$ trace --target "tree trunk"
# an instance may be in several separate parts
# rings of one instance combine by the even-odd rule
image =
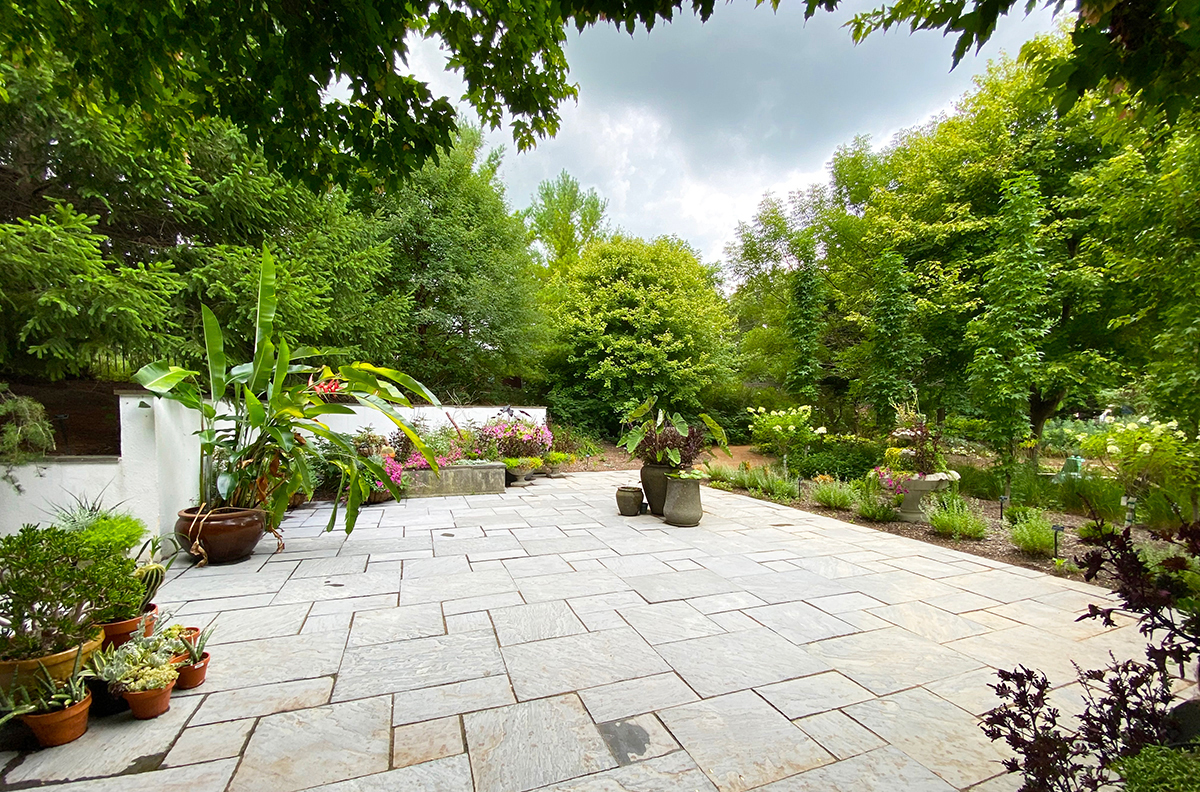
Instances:
[[[1032,448],[1032,462],[1036,469],[1039,463],[1039,450],[1045,424],[1059,409],[1067,393],[1067,388],[1060,388],[1044,395],[1036,388],[1031,388],[1029,400],[1029,414],[1032,433],[1038,444]]]

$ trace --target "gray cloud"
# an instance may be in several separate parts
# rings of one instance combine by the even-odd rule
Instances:
[[[641,237],[674,234],[690,240],[710,260],[717,259],[739,220],[748,219],[765,191],[786,192],[819,181],[835,148],[864,133],[883,145],[894,133],[948,109],[1001,50],[1015,55],[1023,41],[1054,26],[1049,13],[1005,20],[984,50],[950,71],[953,41],[933,32],[876,34],[856,47],[843,25],[852,12],[822,13],[805,23],[800,2],[784,3],[777,13],[745,2],[718,7],[708,24],[689,16],[632,36],[611,27],[596,27],[570,37],[567,53],[572,78],[580,87],[579,101],[561,107],[563,123],[558,136],[523,154],[509,149],[501,173],[514,206],[526,206],[538,182],[565,169],[610,200],[609,214],[616,225]],[[463,92],[456,76],[440,72],[442,55],[428,44],[415,50],[409,65],[439,92],[455,97]],[[506,130],[488,134],[494,145],[509,144]]]

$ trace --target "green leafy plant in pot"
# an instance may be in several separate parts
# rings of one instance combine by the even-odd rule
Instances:
[[[134,562],[87,543],[79,534],[54,527],[44,528],[26,524],[18,533],[0,537],[0,624],[0,684],[33,685],[42,666],[54,679],[68,678],[77,650],[85,660],[101,643],[104,634],[97,627],[97,611],[116,598],[141,599],[140,589],[125,585],[131,578]]]
[[[438,405],[438,400],[421,383],[398,371],[357,362],[334,369],[301,364],[321,352],[305,346],[292,350],[284,339],[275,337],[276,288],[274,258],[264,249],[261,265],[252,360],[232,366],[226,358],[223,331],[214,313],[205,305],[202,310],[207,367],[207,390],[201,384],[204,375],[160,361],[144,366],[133,379],[157,395],[180,402],[200,414],[200,464],[197,506],[180,511],[175,533],[186,548],[204,563],[232,562],[250,555],[264,531],[272,531],[283,548],[277,528],[295,492],[313,493],[315,469],[329,462],[340,469],[342,480],[336,491],[347,493],[344,514],[345,531],[351,531],[375,481],[383,482],[396,498],[403,495],[378,462],[359,455],[352,438],[329,428],[321,419],[330,414],[355,414],[348,404],[328,401],[335,395],[378,410],[398,427],[436,470],[436,459],[413,429],[393,408],[412,406],[402,388]],[[341,454],[322,458],[315,448],[314,438],[324,439]],[[335,502],[327,529],[336,523],[341,505]]]
[[[652,397],[624,416],[623,423],[628,427],[617,443],[643,462],[641,473],[642,486],[652,514],[662,515],[666,496],[668,472],[689,469],[698,456],[714,444],[730,455],[727,436],[722,427],[707,414],[700,413],[701,425],[691,427],[679,412],[668,415],[664,410],[653,410],[657,397]]]
[[[12,685],[7,691],[0,687],[0,726],[18,716],[31,730],[42,747],[52,747],[72,742],[87,731],[91,695],[85,683],[87,674],[82,667],[82,646],[76,649],[71,672],[66,678],[56,679],[41,665],[33,685]]]

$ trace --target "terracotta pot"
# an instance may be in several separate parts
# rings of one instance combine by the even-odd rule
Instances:
[[[77,651],[80,647],[73,647],[65,651],[33,659],[14,661],[0,661],[0,685],[6,688],[13,683],[20,686],[34,686],[39,678],[38,669],[43,664],[52,678],[59,680],[67,679],[72,674]],[[94,638],[83,644],[80,654],[80,664],[82,668],[92,653],[101,647],[105,635],[98,629]]]
[[[643,464],[641,471],[641,482],[651,513],[661,516],[663,512],[667,486],[667,479],[666,474],[678,469],[668,465],[652,464]]]
[[[376,504],[388,501],[393,499],[393,495],[387,490],[380,491],[372,489],[367,498],[365,503],[372,504]]]
[[[109,689],[108,683],[100,679],[90,678],[86,682],[92,697],[92,705],[89,713],[91,718],[101,718],[127,711],[129,707],[128,703],[121,695],[112,693]]]
[[[681,479],[668,477],[667,482],[663,513],[664,519],[668,524],[681,527],[689,527],[698,525],[702,518],[702,511],[699,479]]]
[[[104,630],[103,648],[107,649],[112,647],[119,646],[127,642],[138,627],[139,621],[145,619],[143,634],[148,637],[152,634],[158,611],[157,605],[151,604],[147,610],[140,616],[125,620],[98,625]]]
[[[635,516],[639,514],[643,500],[643,496],[642,489],[638,487],[626,486],[618,487],[616,497],[619,513],[625,516]]]
[[[166,712],[170,706],[170,695],[177,682],[173,681],[167,686],[160,689],[144,691],[127,691],[122,694],[128,703],[135,719],[152,719]]]
[[[199,686],[205,681],[207,669],[209,661],[209,652],[204,652],[201,660],[197,663],[190,665],[180,666],[178,669],[178,679],[175,687],[180,690],[188,690]]]
[[[91,693],[85,699],[67,708],[47,713],[26,715],[20,719],[31,729],[42,748],[62,745],[76,740],[87,731],[89,710],[92,700]]]
[[[209,564],[220,564],[240,560],[252,554],[255,547],[266,529],[266,513],[259,509],[241,509],[225,507],[199,514],[197,506],[179,512],[175,528],[176,537],[185,551],[191,552],[191,547],[198,536],[201,546],[207,554]]]

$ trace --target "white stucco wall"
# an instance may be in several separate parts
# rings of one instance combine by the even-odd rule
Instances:
[[[176,511],[192,504],[196,488],[199,452],[193,432],[198,428],[198,417],[177,403],[155,398],[146,393],[129,392],[118,394],[121,438],[121,457],[48,457],[41,464],[24,466],[13,472],[24,491],[19,493],[0,481],[0,533],[14,533],[25,523],[48,523],[56,505],[70,505],[75,495],[88,501],[99,497],[106,506],[118,505],[143,520],[151,531],[166,532],[173,528]]]
[[[411,408],[395,408],[398,415],[409,421],[416,419],[423,421],[428,431],[451,425],[450,417],[461,428],[482,426],[490,420],[499,416],[504,408],[489,406],[450,406],[439,408],[425,405]],[[374,409],[357,405],[351,405],[355,415],[330,415],[323,417],[331,429],[351,435],[370,426],[376,433],[386,436],[395,431],[395,424],[386,416]],[[546,407],[513,406],[516,417],[538,423],[546,423]]]
[[[0,482],[0,534],[14,533],[25,523],[49,524],[55,505],[71,505],[74,495],[90,500],[100,497],[106,506],[119,505],[144,521],[150,530],[165,534],[173,528],[177,511],[194,504],[198,486],[199,452],[195,431],[199,428],[199,417],[176,402],[157,398],[146,392],[134,391],[118,393],[122,454],[118,457],[47,457],[41,464],[24,466],[13,471],[24,492],[18,493],[6,483]],[[436,407],[397,408],[405,419],[421,419],[429,430],[449,425],[451,416],[460,427],[480,426],[501,413],[501,407]],[[353,406],[354,415],[326,415],[330,428],[350,435],[368,426],[384,436],[394,431],[394,425],[385,415],[367,407]],[[547,415],[545,407],[513,407],[518,417],[544,423]]]

